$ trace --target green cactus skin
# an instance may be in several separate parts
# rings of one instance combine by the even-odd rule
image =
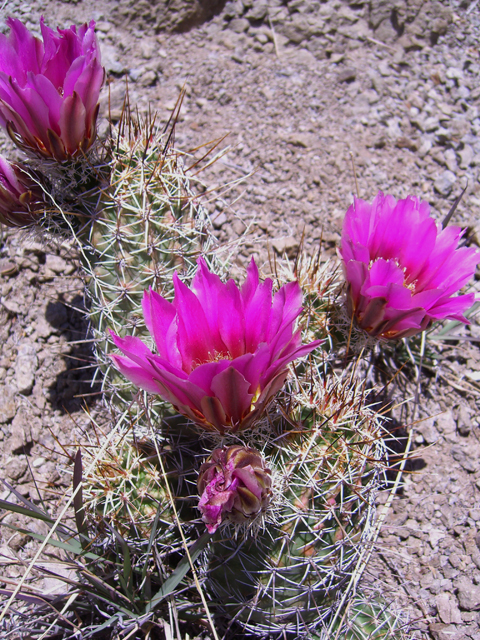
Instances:
[[[185,172],[181,155],[170,146],[168,132],[161,131],[147,120],[139,124],[130,119],[128,128],[123,122],[114,130],[111,142],[111,159],[107,184],[91,195],[90,200],[97,200],[94,216],[88,220],[78,235],[82,256],[82,263],[87,276],[87,294],[91,304],[90,318],[93,335],[96,341],[96,357],[108,381],[108,388],[116,395],[129,400],[136,391],[131,383],[111,369],[109,354],[116,351],[109,334],[110,330],[122,336],[133,335],[150,341],[141,310],[143,292],[150,287],[168,298],[173,296],[172,273],[179,270],[185,278],[192,277],[196,267],[196,259],[201,255],[211,260],[214,244],[209,217],[192,192],[190,181]]]
[[[309,408],[301,405],[285,414],[289,420],[283,422],[283,431],[266,445],[263,454],[279,489],[278,502],[271,521],[253,535],[235,536],[228,527],[218,530],[210,549],[207,586],[219,604],[220,613],[239,622],[247,633],[272,638],[305,638],[331,611],[337,593],[350,577],[352,568],[369,536],[374,515],[373,499],[379,483],[379,461],[383,454],[378,421],[369,411],[359,411],[355,402],[347,404],[340,396],[346,386],[337,389],[333,386],[323,393],[323,400],[316,399]]]
[[[156,435],[156,445],[151,438],[136,437],[132,428],[126,429],[124,424],[109,441],[100,458],[83,480],[83,493],[87,519],[91,527],[104,535],[112,528],[135,545],[147,545],[153,522],[158,513],[158,536],[157,549],[167,556],[181,550],[182,542],[178,530],[178,522],[183,528],[185,534],[192,530],[195,539],[198,532],[192,521],[198,520],[197,498],[193,490],[197,476],[197,453],[191,449],[192,435],[186,427],[178,423],[170,434]],[[95,459],[99,444],[82,445],[85,467],[90,467],[88,462]],[[175,509],[172,508],[167,481],[175,504]],[[163,460],[160,465],[159,454]]]
[[[314,640],[328,640],[332,639],[345,640],[407,640],[410,636],[408,632],[408,621],[404,615],[397,612],[381,599],[359,593],[351,595],[343,609],[337,612],[332,622],[313,636]]]

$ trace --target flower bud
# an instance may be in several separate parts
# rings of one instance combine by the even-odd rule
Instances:
[[[271,496],[271,471],[266,467],[264,458],[256,450],[238,445],[215,449],[208,460],[201,466],[197,483],[198,490],[200,495],[199,508],[202,513],[202,518],[206,525],[209,532],[214,533],[222,522],[227,519],[238,524],[253,520],[261,513],[267,509]]]

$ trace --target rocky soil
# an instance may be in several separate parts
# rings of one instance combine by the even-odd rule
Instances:
[[[480,5],[478,1],[364,0],[242,0],[210,2],[195,0],[167,2],[88,0],[73,2],[40,0],[35,4],[12,0],[2,6],[4,15],[18,16],[36,31],[41,13],[50,26],[64,26],[95,18],[110,83],[102,98],[102,111],[119,118],[127,78],[131,101],[142,113],[151,105],[166,122],[183,85],[187,92],[176,132],[176,147],[186,151],[226,136],[219,148],[228,147],[224,156],[201,174],[208,188],[205,198],[221,241],[236,240],[248,226],[252,229],[237,258],[240,263],[253,256],[264,261],[268,253],[295,255],[302,237],[312,252],[322,238],[326,254],[334,254],[344,214],[356,191],[353,158],[360,197],[371,199],[379,189],[401,198],[413,193],[428,201],[440,221],[465,186],[466,192],[453,221],[469,228],[469,241],[480,245],[480,94],[479,71]],[[391,400],[399,405],[391,414],[399,427],[414,427],[414,456],[379,540],[367,581],[379,583],[384,596],[409,613],[414,637],[438,640],[480,640],[480,449],[479,436],[480,376],[479,327],[475,320],[469,329],[458,331],[456,340],[438,341],[440,357],[434,371],[423,377],[417,402],[401,405],[416,387],[402,375]],[[67,245],[47,247],[34,238],[4,231],[0,257],[0,381],[0,463],[7,481],[32,500],[38,500],[37,489],[48,500],[56,500],[70,480],[62,447],[72,444],[74,429],[88,424],[81,395],[95,413],[98,389],[90,386],[91,358],[82,313],[82,290],[73,250]],[[28,536],[1,531],[0,553],[28,558],[34,544]],[[187,166],[205,152],[197,151],[186,157]],[[23,571],[10,565],[7,580]],[[0,498],[11,495],[5,486]]]

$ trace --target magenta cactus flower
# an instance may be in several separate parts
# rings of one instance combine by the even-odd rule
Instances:
[[[40,188],[20,166],[8,162],[4,157],[0,155],[0,223],[10,227],[28,227],[35,223],[44,210],[45,204],[42,197],[42,192]]]
[[[227,447],[215,449],[207,461],[201,466],[197,483],[198,491],[201,496],[198,507],[209,532],[214,534],[220,524],[226,520],[239,524],[254,520],[267,509],[272,494],[271,487],[271,472],[266,466],[265,461],[259,452],[251,448],[236,445]]]
[[[124,355],[111,356],[119,370],[133,383],[173,404],[178,411],[208,431],[234,432],[248,428],[261,416],[270,401],[283,385],[287,376],[287,364],[312,351],[321,341],[302,346],[300,330],[294,331],[295,320],[301,312],[301,291],[297,282],[287,283],[272,297],[272,280],[259,281],[258,270],[253,259],[249,265],[247,279],[240,290],[232,280],[223,284],[218,276],[210,272],[204,260],[199,258],[197,271],[190,290],[174,273],[175,298],[172,304],[152,290],[144,292],[143,309],[146,324],[156,344],[157,354],[153,354],[140,339],[133,337],[122,338],[112,334],[115,343]]]
[[[94,22],[77,27],[54,31],[45,25],[42,18],[40,26],[43,38],[43,42],[32,34],[19,19],[8,18],[7,22],[11,33],[7,36],[0,33],[0,125],[6,128],[13,140],[22,148],[27,148],[45,157],[53,158],[61,162],[86,151],[95,140],[99,93],[104,81],[104,70],[100,62],[100,53],[94,30]]]
[[[469,323],[463,314],[474,302],[474,294],[454,296],[471,278],[480,259],[480,254],[471,248],[457,248],[464,232],[458,227],[448,227],[440,231],[430,214],[429,205],[412,196],[397,201],[391,196],[379,192],[371,204],[357,198],[345,215],[340,253],[348,286],[347,293],[347,306],[360,328],[372,336],[384,339],[397,339],[414,335],[428,328],[434,320],[451,319]]]

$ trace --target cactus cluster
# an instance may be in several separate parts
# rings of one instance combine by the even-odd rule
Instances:
[[[451,298],[479,259],[471,250],[455,251],[460,232],[448,231],[437,238],[425,207],[417,202],[378,198],[373,205],[357,200],[347,217],[342,249],[347,286],[348,336],[342,334],[342,285],[338,267],[300,253],[294,264],[282,261],[277,267],[277,287],[269,277],[263,280],[253,259],[242,286],[221,279],[227,269],[219,260],[210,221],[173,139],[174,124],[162,129],[152,116],[137,118],[126,105],[120,123],[112,124],[106,140],[94,143],[101,69],[92,24],[78,30],[43,32],[46,42],[54,38],[63,69],[80,68],[92,85],[76,84],[67,72],[58,118],[49,113],[47,130],[34,133],[26,115],[11,116],[11,87],[34,77],[31,69],[9,81],[0,55],[0,121],[20,148],[30,153],[21,167],[0,159],[0,220],[14,226],[35,226],[72,237],[80,252],[96,355],[112,417],[109,444],[83,446],[88,472],[76,465],[73,495],[83,548],[103,551],[113,566],[120,545],[124,570],[118,579],[131,605],[132,619],[144,610],[147,622],[166,614],[166,597],[177,596],[179,618],[190,621],[205,614],[215,636],[210,608],[219,628],[262,638],[323,638],[328,631],[343,639],[403,637],[394,615],[377,603],[345,595],[357,562],[374,535],[375,500],[386,458],[381,415],[368,405],[365,385],[356,381],[353,368],[336,377],[334,366],[340,348],[347,354],[352,331],[392,340],[422,329],[435,317],[458,316],[472,297]],[[426,233],[434,259],[422,263],[396,238],[371,231],[380,218],[384,225],[389,209],[402,211]],[[29,51],[22,61],[43,79],[22,93],[22,100],[40,104],[41,87],[50,87],[53,61],[44,60],[44,47],[15,22],[9,24],[16,37],[0,36],[0,53],[23,39]],[[449,280],[438,265],[443,249],[454,270]],[[79,503],[78,488],[83,482],[83,504]],[[108,576],[108,593],[116,579]],[[129,544],[138,562],[132,564]]]

